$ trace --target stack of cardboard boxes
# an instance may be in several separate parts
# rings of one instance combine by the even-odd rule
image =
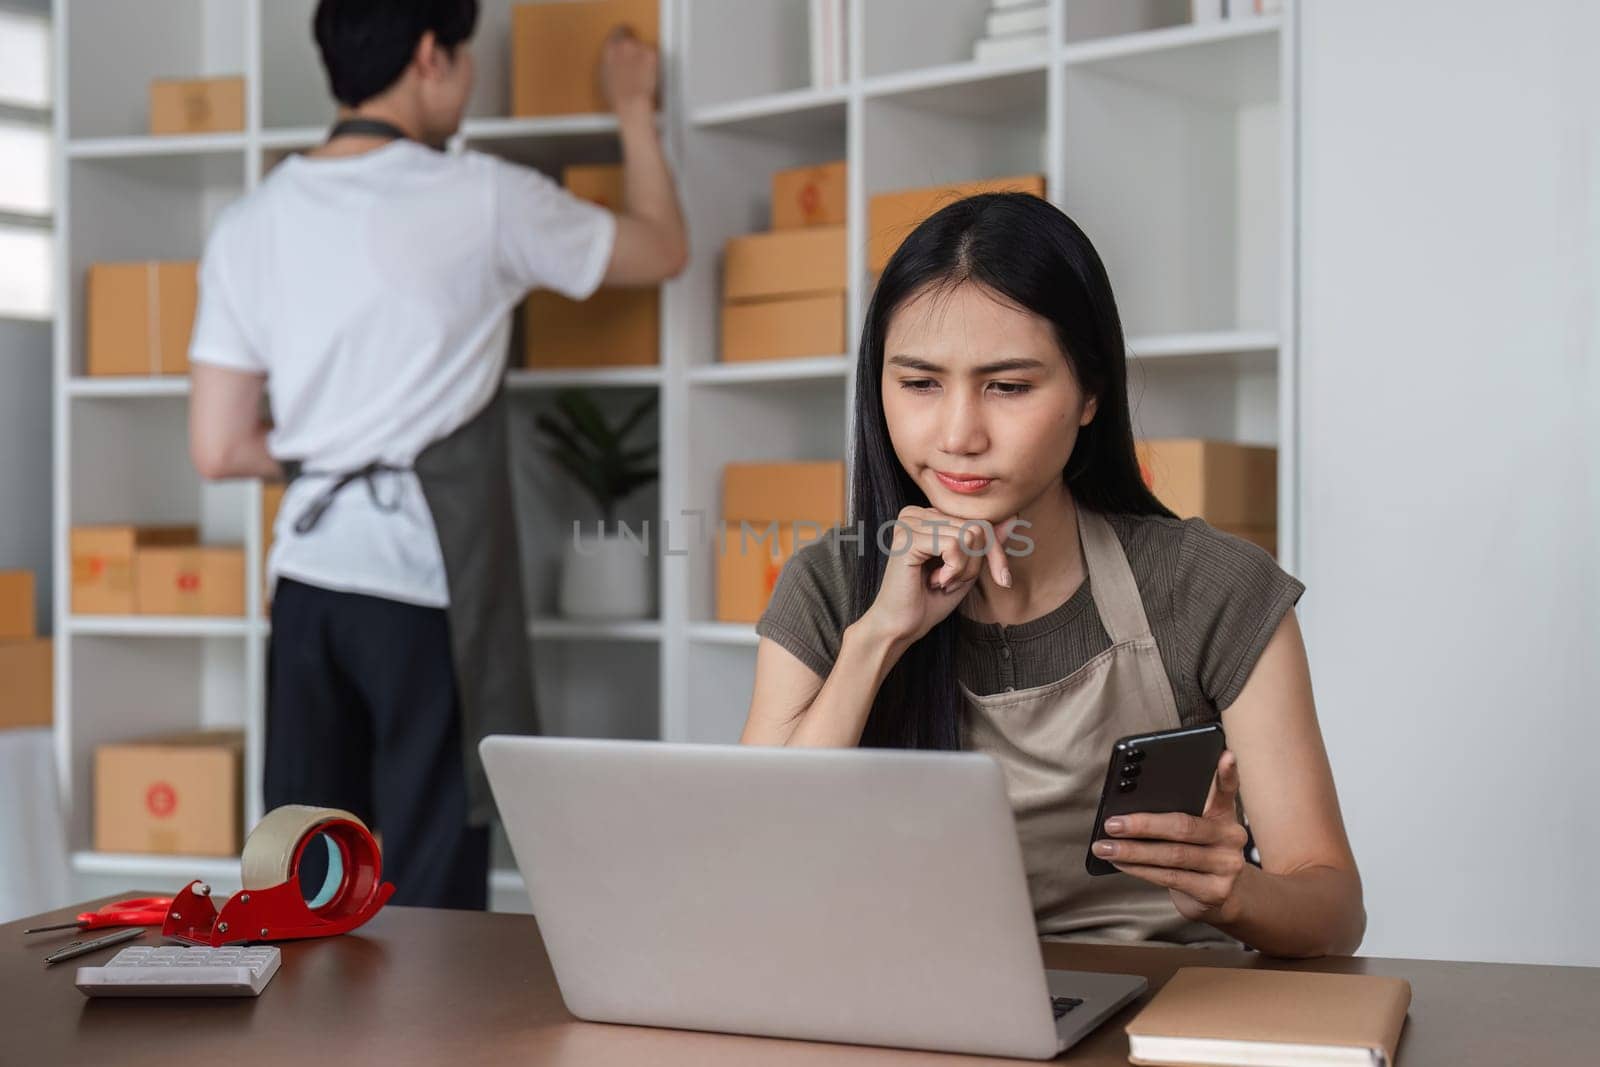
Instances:
[[[1020,192],[1043,198],[1047,192],[1043,175],[1022,175],[969,182],[924,187],[874,195],[869,199],[868,220],[868,270],[875,275],[881,273],[898,247],[917,226],[939,210],[958,200],[981,193],[1000,192]]]
[[[784,564],[791,558],[798,547],[817,539],[831,527],[844,521],[845,464],[838,461],[730,464],[724,468],[721,535],[718,539],[717,619],[727,622],[755,623],[766,607]]]
[[[1277,449],[1201,439],[1157,439],[1138,442],[1136,448],[1143,478],[1161,502],[1182,518],[1199,517],[1219,529],[1249,541],[1277,555]]]
[[[36,583],[33,572],[25,570],[0,571],[0,681],[0,728],[50,726],[53,716],[53,647],[50,639],[38,637],[35,622]]]
[[[725,248],[721,359],[730,362],[836,355],[846,351],[846,291],[847,287],[846,216],[846,163],[836,162],[776,172],[772,181],[772,231],[730,239]]]
[[[580,303],[552,291],[534,291],[524,304],[524,365],[531,368],[655,365],[659,363],[660,295],[659,288],[602,288]],[[622,209],[624,196],[622,167],[614,165],[568,166],[563,172],[563,185],[575,195],[616,212]]]
[[[182,733],[99,746],[94,757],[94,846],[97,851],[218,856],[237,856],[242,846],[243,800],[243,733],[234,729]]]
[[[73,614],[139,614],[236,617],[244,614],[244,551],[238,546],[199,546],[196,526],[143,527],[128,525],[74,527],[70,537],[71,565],[71,601]]]

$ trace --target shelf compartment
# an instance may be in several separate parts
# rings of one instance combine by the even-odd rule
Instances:
[[[245,75],[247,68],[245,43],[248,6],[246,0],[141,0],[137,4],[118,0],[75,0],[64,8],[64,54],[72,59],[65,73],[67,136],[75,140],[95,138],[136,138],[147,133],[150,81],[159,78],[194,78]]]
[[[689,50],[696,55],[715,57],[715,62],[684,63],[685,96],[692,113],[762,97],[836,91],[843,86],[816,89],[812,80],[810,4],[793,0],[695,0],[688,4],[683,21]]]
[[[951,114],[968,116],[1003,114],[1020,106],[1043,107],[1050,55],[1043,54],[1000,62],[965,61],[868,79],[862,87],[865,98],[895,100]]]
[[[700,108],[690,118],[691,125],[701,129],[715,129],[737,133],[747,133],[769,138],[814,137],[819,131],[844,129],[849,91],[844,86],[827,89],[800,89]]]
[[[1183,98],[1236,107],[1274,102],[1280,95],[1279,64],[1281,17],[1259,16],[1198,25],[1187,25],[1105,38],[1067,46],[1062,59],[1072,69],[1088,71]]]

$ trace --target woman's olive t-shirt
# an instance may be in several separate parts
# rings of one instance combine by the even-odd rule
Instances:
[[[1304,591],[1304,585],[1281,569],[1267,551],[1198,520],[1112,514],[1106,516],[1127,556],[1184,725],[1214,721],[1239,695],[1270,638]],[[1088,577],[1065,602],[1038,618],[1014,625],[979,622],[958,613],[957,675],[977,695],[1032,688],[1061,680],[1112,646],[1095,607]],[[850,589],[857,553],[872,545],[840,537],[836,526],[819,540],[801,548],[783,569],[767,608],[755,627],[759,635],[776,641],[824,679],[838,656],[843,630],[851,622]]]

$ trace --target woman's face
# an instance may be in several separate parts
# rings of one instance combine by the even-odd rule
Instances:
[[[999,522],[1024,510],[1058,484],[1080,428],[1094,418],[1095,401],[1083,394],[1047,320],[1007,302],[985,287],[967,281],[950,290],[927,289],[898,308],[887,330],[881,388],[890,438],[901,465],[923,490],[934,508],[958,517]]]

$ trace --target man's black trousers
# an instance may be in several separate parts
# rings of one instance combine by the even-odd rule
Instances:
[[[384,879],[397,886],[392,904],[483,909],[487,903],[488,830],[469,826],[459,710],[446,611],[372,596],[332,591],[280,577],[273,593],[268,671],[264,797],[267,811],[288,803],[349,809],[382,836]],[[305,869],[301,881],[315,891],[321,874]],[[308,864],[322,851],[307,849]]]

